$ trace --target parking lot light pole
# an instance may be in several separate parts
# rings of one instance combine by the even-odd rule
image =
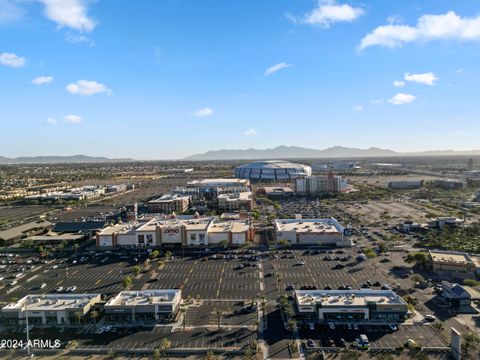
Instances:
[[[29,331],[29,327],[28,310],[27,306],[28,298],[25,302],[25,307],[26,321],[27,345],[27,354],[30,355],[30,344]]]

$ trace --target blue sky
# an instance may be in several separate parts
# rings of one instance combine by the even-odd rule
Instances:
[[[96,0],[0,0],[0,156],[62,155],[82,154],[143,159],[174,159],[214,149],[267,148],[283,144],[319,148],[339,145],[364,148],[374,146],[401,151],[440,149],[479,149],[478,82],[480,71],[480,1],[429,0],[425,1],[287,0]]]

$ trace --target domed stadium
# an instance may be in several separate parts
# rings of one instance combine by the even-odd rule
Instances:
[[[271,160],[269,161],[260,161],[240,166],[235,168],[235,177],[243,179],[258,180],[286,180],[304,176],[311,176],[312,170],[310,166],[277,160]]]

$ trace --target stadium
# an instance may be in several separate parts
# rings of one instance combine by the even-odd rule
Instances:
[[[310,166],[277,160],[271,160],[269,161],[260,161],[240,166],[235,168],[235,177],[243,179],[258,180],[286,180],[304,176],[311,176],[312,170]]]

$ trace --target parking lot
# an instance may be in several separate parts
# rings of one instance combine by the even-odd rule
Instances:
[[[428,347],[444,347],[449,345],[449,340],[443,333],[435,331],[428,325],[403,325],[398,327],[398,331],[393,331],[385,326],[360,326],[358,331],[350,330],[345,326],[337,326],[335,330],[331,330],[326,326],[317,326],[315,330],[310,330],[306,327],[299,330],[301,339],[312,339],[318,347],[327,347],[334,343],[338,348],[343,346],[341,339],[345,340],[347,346],[353,345],[356,339],[361,334],[367,335],[372,349],[381,348],[392,348],[404,346],[409,339],[413,339],[418,345]]]
[[[199,306],[189,307],[186,316],[185,324],[187,327],[206,326],[217,327],[218,323],[218,317],[215,312],[220,309],[223,313],[221,319],[221,326],[233,326],[237,327],[242,326],[246,327],[253,326],[257,318],[257,313],[256,309],[250,307],[250,302],[242,301],[205,301]]]
[[[164,267],[158,271],[158,280],[146,283],[146,288],[156,289],[177,287],[182,285],[183,296],[204,299],[245,300],[249,300],[256,297],[260,292],[259,275],[258,266],[245,266],[241,269],[237,268],[242,264],[253,264],[253,262],[239,258],[230,260],[224,259],[209,259],[205,257],[190,258],[186,257],[167,261]]]
[[[272,267],[276,273],[280,275],[284,287],[290,291],[295,289],[299,289],[303,286],[314,286],[321,290],[327,287],[337,289],[343,286],[349,286],[353,289],[360,289],[369,280],[372,284],[377,282],[381,285],[376,287],[377,288],[383,285],[394,286],[395,282],[392,278],[386,276],[386,268],[382,268],[375,260],[369,260],[360,262],[355,259],[358,254],[352,249],[347,249],[343,250],[325,250],[314,252],[299,250],[291,250],[284,252],[279,252],[272,261],[273,263]]]

